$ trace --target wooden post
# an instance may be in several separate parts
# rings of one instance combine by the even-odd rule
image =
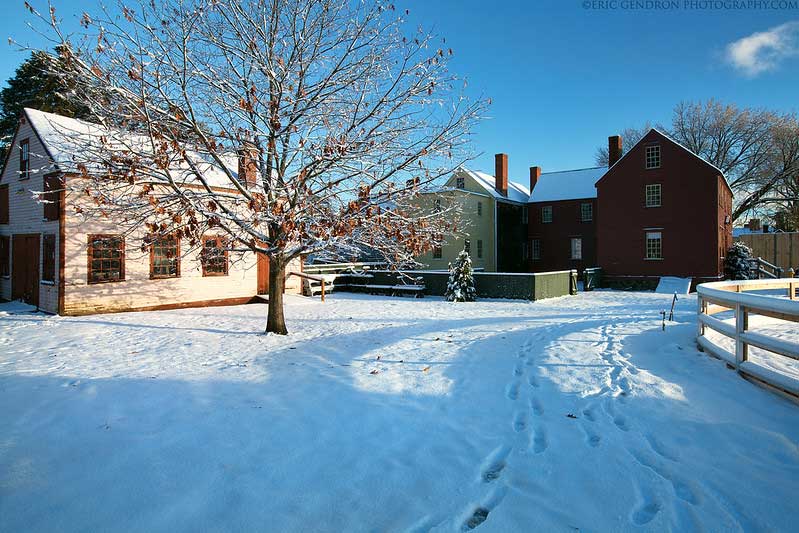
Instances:
[[[735,338],[736,346],[735,354],[736,358],[736,368],[743,362],[748,361],[748,346],[741,338],[741,334],[746,332],[748,328],[748,313],[745,307],[738,303],[735,308],[735,318],[736,334]]]
[[[325,300],[325,280],[323,279],[321,279],[321,301],[324,302]]]
[[[697,311],[699,319],[702,315],[706,313],[707,308],[707,304],[701,295],[697,295],[698,311]],[[705,333],[705,327],[704,323],[698,320],[698,335],[702,337]]]

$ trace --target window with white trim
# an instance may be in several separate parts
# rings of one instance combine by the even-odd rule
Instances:
[[[456,188],[459,189],[465,189],[465,178],[463,177],[457,177],[456,180]]]
[[[661,165],[661,154],[660,145],[654,145],[650,146],[647,146],[645,151],[646,159],[646,169],[650,169],[659,168]]]
[[[541,256],[541,243],[540,239],[531,239],[531,259],[535,261],[536,260],[540,260]]]
[[[662,259],[662,236],[661,232],[646,232],[646,259]]]
[[[645,195],[646,207],[660,207],[662,200],[662,193],[661,184],[646,184]]]
[[[581,221],[586,222],[593,220],[593,205],[590,203],[582,203],[580,207]]]
[[[543,206],[541,209],[541,219],[542,223],[551,223],[552,221],[552,206]]]
[[[441,201],[440,199],[435,199],[435,204],[434,202],[435,208],[435,212],[442,212]]]
[[[582,238],[571,238],[571,260],[582,260]]]
[[[477,212],[478,216],[482,216],[482,203],[483,202],[479,201],[477,203]]]
[[[481,240],[477,240],[477,257],[482,259],[483,255],[483,241]]]

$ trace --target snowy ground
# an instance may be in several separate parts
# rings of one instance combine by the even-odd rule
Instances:
[[[670,294],[597,292],[537,302],[500,301],[454,304],[431,298],[421,300],[335,294],[326,303],[291,297],[287,309],[290,337],[262,336],[265,306],[252,306],[66,318],[27,313],[12,305],[0,306],[0,531],[457,531],[474,526],[479,531],[790,531],[799,523],[799,407],[738,377],[721,363],[695,350],[695,298],[681,296],[674,322],[661,332],[659,312],[670,304]]]

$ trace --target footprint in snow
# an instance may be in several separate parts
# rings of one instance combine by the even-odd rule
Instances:
[[[532,439],[532,448],[534,453],[537,454],[543,453],[548,447],[548,442],[545,430],[541,426],[535,430]]]
[[[489,483],[494,481],[499,478],[506,465],[506,460],[511,450],[509,446],[503,445],[496,448],[486,459],[482,467],[480,476],[483,482]]]
[[[515,432],[521,432],[525,430],[527,425],[526,417],[524,413],[520,411],[515,414],[512,426]]]
[[[645,499],[632,511],[631,520],[636,526],[642,526],[647,524],[652,521],[661,509],[660,503],[653,500]]]
[[[539,387],[539,383],[537,378],[534,374],[530,373],[528,377],[528,382],[530,386],[535,387]]]
[[[543,408],[538,400],[534,397],[530,399],[530,406],[534,414],[538,416],[542,415],[544,412]]]
[[[506,394],[507,398],[514,401],[518,399],[519,393],[519,384],[516,380],[506,387]]]

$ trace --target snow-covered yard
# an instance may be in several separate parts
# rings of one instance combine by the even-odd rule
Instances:
[[[429,297],[421,300],[335,294],[325,303],[292,297],[287,304],[289,337],[262,336],[265,306],[251,306],[65,318],[26,313],[8,303],[0,320],[0,531],[453,531],[476,526],[481,531],[625,531],[630,530],[789,531],[799,523],[799,407],[747,382],[695,348],[695,298],[683,297],[665,333],[658,314],[671,303],[669,294],[597,292],[536,302],[499,301],[453,304]]]

